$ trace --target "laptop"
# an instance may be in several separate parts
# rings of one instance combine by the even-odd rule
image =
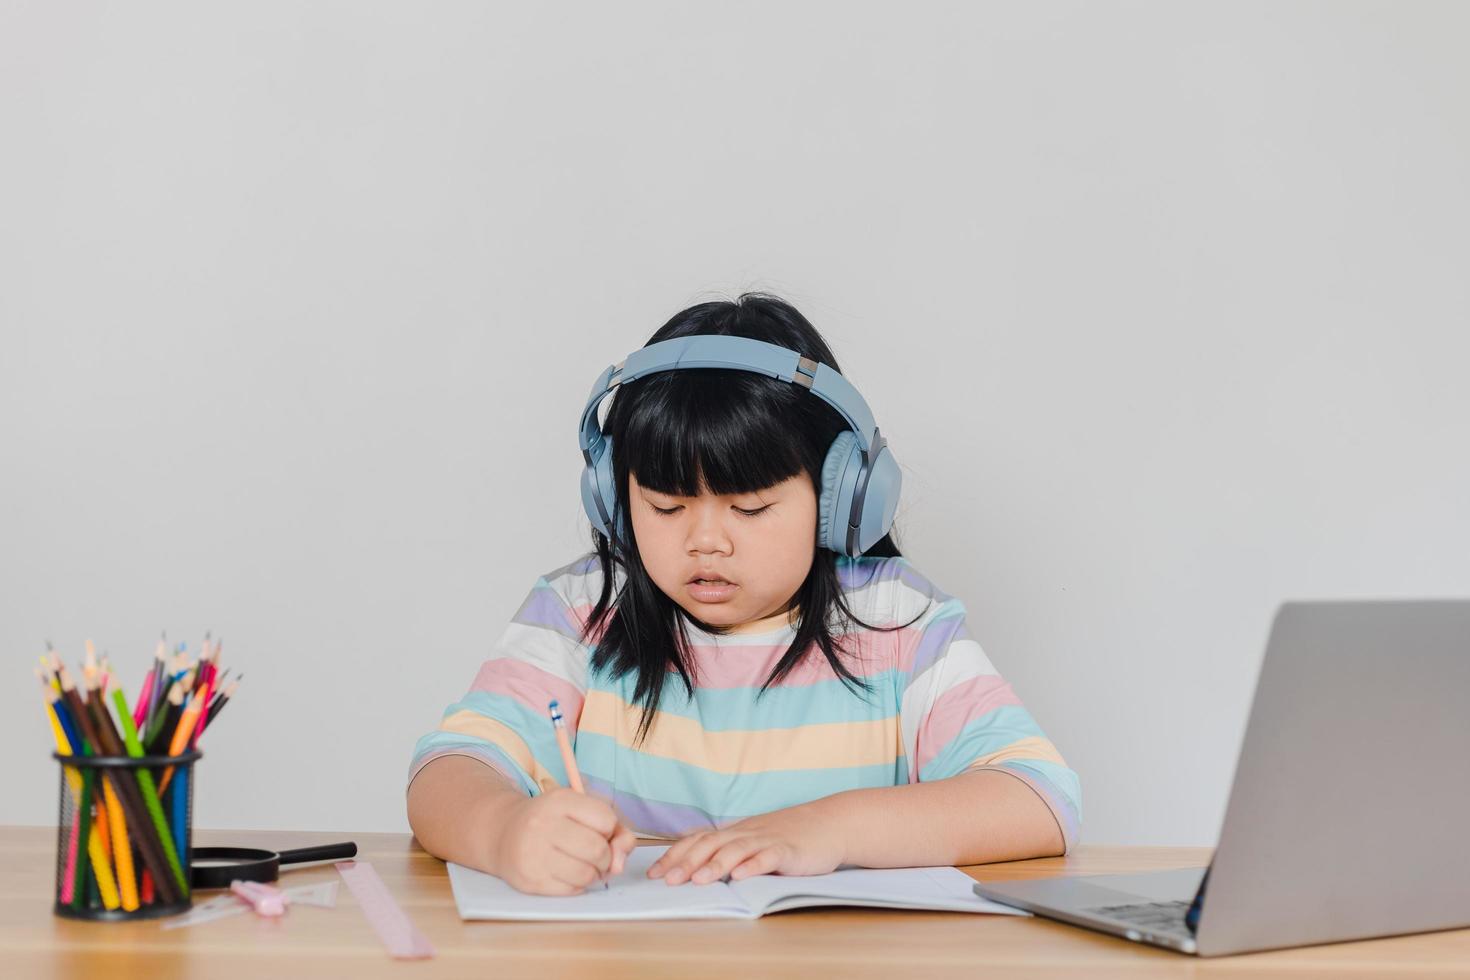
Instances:
[[[1285,602],[1273,620],[1217,848],[1208,867],[1143,874],[977,883],[976,894],[1054,919],[1185,953],[1209,956],[1470,926],[1470,848],[1465,829],[1470,818],[1470,600],[1375,601]]]

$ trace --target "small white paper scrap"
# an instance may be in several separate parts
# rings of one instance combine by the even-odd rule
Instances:
[[[250,911],[250,906],[231,892],[225,892],[203,903],[193,906],[188,912],[164,921],[161,928],[165,930],[193,926],[244,913]],[[296,886],[284,890],[289,899],[288,907],[295,904],[326,908],[335,908],[340,879],[332,879],[312,884]]]

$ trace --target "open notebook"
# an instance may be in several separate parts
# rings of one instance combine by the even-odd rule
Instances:
[[[662,879],[647,879],[646,871],[668,846],[635,847],[622,873],[610,880],[608,889],[595,885],[581,895],[563,897],[522,894],[499,878],[452,863],[447,864],[457,906],[462,919],[543,920],[596,920],[754,918],[770,913],[811,906],[865,906],[1025,915],[1029,913],[980,898],[972,891],[973,879],[952,867],[888,869],[845,869],[819,876],[760,875],[729,883],[667,885]]]

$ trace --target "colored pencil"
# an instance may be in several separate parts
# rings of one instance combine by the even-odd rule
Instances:
[[[214,688],[214,681],[212,677],[204,683],[202,696],[199,700],[200,706],[194,730],[189,739],[188,748],[193,749],[203,731],[207,718],[207,708],[211,700]]]
[[[44,680],[55,690],[59,693],[60,689],[59,679],[51,672],[49,662],[47,656],[43,654],[39,658]]]
[[[204,724],[206,728],[213,723],[214,718],[219,714],[234,695],[240,681],[245,675],[241,674],[239,678],[231,682],[221,694],[213,699],[207,710],[207,717]]]
[[[56,699],[60,698],[56,693],[47,688],[47,713],[59,754],[69,756],[73,754],[70,740],[56,713]],[[75,800],[80,789],[80,778],[74,766],[64,766],[68,779],[68,784],[73,791],[73,799]]]
[[[211,646],[208,634],[200,648],[200,654],[195,664],[195,672],[193,676],[193,682],[189,690],[196,693],[207,678],[208,661]]]
[[[181,684],[174,683],[167,698],[165,710],[160,714],[160,722],[148,743],[149,754],[156,755],[166,753],[173,733],[177,726],[182,710],[184,696]]]
[[[549,704],[549,711],[570,787],[576,792],[585,794],[585,790],[576,764],[574,755],[559,707],[558,701],[552,700]]]
[[[64,701],[60,697],[60,692],[58,688],[58,699],[54,705],[57,716],[63,728],[66,733],[75,753],[79,751],[83,741],[81,732]]]
[[[37,670],[36,674],[41,680],[44,699],[48,708],[48,717],[59,730],[61,736],[57,739],[58,750],[67,755],[74,754],[78,745],[78,740],[75,732],[71,725],[64,706],[61,702],[61,695],[59,684],[53,687],[45,671]],[[68,771],[76,775],[74,767],[68,767]],[[79,781],[75,785],[79,790]]]
[[[104,788],[111,819],[111,831],[115,844],[113,851],[122,907],[128,911],[135,911],[139,905],[135,871],[132,860],[132,849],[127,827],[126,818],[114,789],[110,783],[105,783]],[[131,716],[127,714],[126,704],[120,688],[113,688],[120,716],[125,719],[125,725],[131,722]]]
[[[107,809],[111,825],[112,853],[116,868],[117,886],[120,893],[120,903],[125,911],[135,911],[139,906],[136,876],[132,858],[132,846],[127,828],[125,814],[111,784],[104,782],[104,790],[107,801]]]
[[[182,694],[181,687],[178,682],[164,681],[167,685],[164,696],[160,701],[157,709],[152,714],[145,728],[144,735],[144,741],[150,748],[150,753],[154,752],[153,746],[162,738],[167,737],[162,735],[170,705],[176,694],[181,700]]]
[[[82,773],[82,790],[76,819],[74,826],[75,836],[72,844],[76,853],[68,858],[68,869],[71,875],[70,899],[73,909],[82,909],[86,896],[86,855],[90,845],[91,794],[94,775],[91,769],[84,769]]]
[[[188,876],[184,873],[168,827],[154,783],[152,771],[141,767],[135,770],[135,775],[145,806],[157,832],[170,868],[183,896],[189,893]],[[126,709],[126,702],[122,690],[114,689],[115,701],[120,710],[124,741],[123,748],[126,754],[135,758],[144,756],[144,752]],[[99,706],[105,714],[105,709],[99,702]],[[111,722],[109,717],[106,721],[110,727]]]
[[[198,700],[191,697],[183,711],[169,747],[168,755],[175,756],[182,754],[186,749],[197,721],[198,714],[202,707]],[[170,765],[165,771],[160,784],[160,788],[166,788],[173,774],[174,767]]]
[[[145,713],[145,721],[149,718],[159,702],[167,694],[167,684],[165,679],[167,652],[166,631],[161,636],[154,653],[154,658],[151,670],[153,677],[149,692],[147,707]]]
[[[170,795],[170,803],[173,822],[172,827],[175,838],[175,847],[184,863],[188,865],[188,842],[186,838],[188,789],[190,771],[187,767],[180,770],[179,779],[175,782]]]
[[[69,904],[73,893],[80,832],[80,803],[83,786],[82,776],[74,766],[64,766],[64,772],[75,813],[70,832],[60,901],[64,904]],[[72,753],[70,741],[55,711],[55,704],[60,695],[46,683],[43,676],[43,690],[47,698],[48,716],[59,753],[69,757]]]
[[[89,840],[90,869],[94,875],[102,904],[107,910],[116,910],[120,904],[118,888],[112,873],[107,852],[103,846],[100,835],[94,824]],[[100,813],[96,820],[103,820]]]
[[[551,700],[548,707],[556,738],[570,787],[577,793],[585,795],[585,789],[576,762],[557,700]],[[602,880],[605,889],[610,887],[605,877]]]
[[[68,836],[67,856],[63,871],[62,884],[59,900],[62,905],[72,905],[75,891],[75,884],[81,822],[80,809],[78,809],[71,824]]]
[[[141,727],[148,708],[148,701],[152,686],[154,673],[151,668],[145,676],[137,699],[131,713],[136,727]]]

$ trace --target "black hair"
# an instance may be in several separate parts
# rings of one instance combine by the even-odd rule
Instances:
[[[619,385],[602,429],[612,440],[612,462],[620,515],[630,541],[620,542],[593,528],[593,541],[602,571],[602,591],[581,632],[583,642],[605,626],[590,663],[597,671],[610,667],[613,678],[637,672],[633,700],[644,706],[636,737],[641,741],[650,728],[671,666],[692,696],[694,684],[693,665],[683,624],[687,620],[710,634],[725,635],[731,627],[708,624],[689,614],[651,580],[641,560],[626,507],[629,473],[653,491],[693,498],[704,490],[719,495],[749,493],[773,486],[806,471],[819,494],[827,449],[848,424],[834,408],[799,385],[741,370],[704,369],[658,373]],[[835,357],[815,327],[789,303],[768,293],[745,292],[733,301],[705,302],[680,311],[655,332],[645,345],[679,337],[714,334],[745,337],[783,346],[839,371]],[[862,623],[848,606],[837,575],[837,553],[818,546],[810,570],[794,599],[799,611],[795,638],[762,685],[757,697],[791,671],[815,642],[836,675],[854,692],[872,690],[841,661],[839,652],[848,653],[836,631],[848,623],[885,632],[903,628]],[[901,555],[891,531],[865,552],[864,556],[895,557]],[[615,567],[623,570],[626,578],[616,596],[612,594]]]

